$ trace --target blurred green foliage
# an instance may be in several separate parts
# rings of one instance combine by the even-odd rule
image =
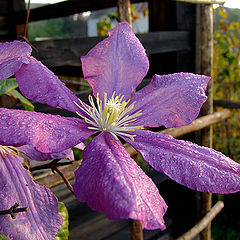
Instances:
[[[55,238],[55,240],[66,240],[68,239],[69,231],[68,227],[69,225],[69,218],[68,211],[64,203],[62,202],[58,202],[58,211],[61,216],[63,220],[63,222],[59,229],[57,234]]]
[[[28,28],[28,37],[31,41],[38,37],[45,38],[49,38],[58,36],[59,37],[70,37],[69,34],[64,31],[64,19],[62,18],[56,18],[58,19],[43,20],[45,21],[35,22],[29,23]]]
[[[109,30],[114,27],[113,22],[116,21],[117,21],[117,12],[113,12],[115,13],[110,13],[106,16],[100,17],[97,23],[97,32],[99,36],[106,36]]]
[[[240,22],[235,21],[231,23],[228,19],[228,10],[220,7],[217,10],[217,22],[216,29],[214,33],[214,61],[213,65],[214,87],[214,99],[219,100],[225,100],[240,101]],[[222,152],[237,161],[240,161],[240,134],[239,130],[240,124],[240,111],[239,110],[231,110],[232,114],[230,119],[221,122],[215,125],[213,131],[214,131],[213,138],[214,148]]]
[[[114,22],[118,22],[118,16],[117,12],[112,12],[114,13],[110,13],[106,16],[104,16],[100,17],[97,23],[97,31],[99,36],[106,36],[108,35],[108,31],[114,27]],[[131,4],[131,12],[132,22],[134,22],[138,19],[140,19],[140,15],[136,8],[135,4]],[[148,8],[144,8],[143,10],[143,14],[144,18],[148,15],[149,11]]]
[[[6,236],[1,233],[0,234],[0,240],[10,240],[10,239],[6,237]]]
[[[239,232],[240,226],[240,221],[235,224],[237,225],[233,226],[229,226],[229,224],[226,224],[226,222],[222,214],[220,214],[213,220],[212,225],[212,232],[213,240],[240,240],[240,236]]]
[[[16,99],[20,101],[20,102],[24,108],[26,110],[30,111],[34,111],[34,107],[30,101],[23,96],[20,92],[16,90],[18,88],[18,84],[15,78],[8,78],[10,79],[5,79],[1,81],[0,82],[0,96],[5,94],[9,96],[11,96]]]
[[[34,22],[30,22],[28,25],[28,39],[31,41],[36,40],[36,38],[73,38],[78,37],[85,36],[87,32],[87,24],[86,19],[82,19],[81,15],[76,15],[76,18],[73,16],[51,19]]]

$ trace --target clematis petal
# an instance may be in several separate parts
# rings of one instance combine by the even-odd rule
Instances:
[[[14,74],[15,72],[19,70],[23,63],[28,63],[29,61],[27,57],[28,56],[29,56],[31,52],[31,48],[27,43],[18,41],[14,41],[12,42],[0,43],[0,80],[6,79],[7,78]]]
[[[53,153],[60,152],[74,146],[83,141],[96,132],[87,128],[89,126],[83,120],[75,118],[70,118],[53,115],[34,112],[18,110],[12,110],[0,108],[0,144],[18,147],[24,145],[31,145],[35,147],[38,151],[46,153]]]
[[[23,159],[18,156],[12,156],[11,154],[7,154],[6,158],[0,155],[0,203],[1,201],[0,210],[6,210],[13,206],[15,203],[19,203],[19,208],[23,208],[26,207],[30,209],[26,212],[17,213],[16,218],[12,219],[10,215],[0,215],[0,231],[10,239],[27,240],[54,240],[62,220],[60,215],[58,214],[57,201],[56,197],[46,187],[42,187],[34,183],[34,181],[26,170],[22,167],[21,163]]]
[[[142,223],[143,227],[147,229],[156,229],[158,228],[165,229],[163,216],[167,208],[166,204],[160,195],[155,185],[149,177],[144,173],[130,156],[121,144],[120,141],[112,137],[109,133],[104,132],[92,139],[83,152],[83,161],[80,167],[75,173],[75,177],[76,181],[73,187],[75,195],[80,201],[87,202],[90,207],[94,210],[106,213],[109,218],[113,220],[117,220],[125,218],[130,218],[138,220]]]
[[[74,157],[73,153],[71,149],[67,149],[61,152],[57,153],[43,153],[36,150],[33,146],[29,145],[24,145],[16,148],[23,153],[28,157],[33,160],[42,161],[54,159],[61,159],[66,158],[72,161],[74,161]]]
[[[60,107],[73,112],[79,111],[83,116],[87,115],[79,109],[75,104],[74,101],[79,103],[78,98],[66,87],[64,83],[59,80],[58,77],[45,66],[34,58],[29,56],[29,64],[23,64],[19,71],[15,73],[16,79],[19,85],[19,88],[23,94],[25,96],[29,99],[42,103],[46,103],[51,106],[56,107]]]
[[[175,140],[172,136],[146,131],[142,131],[136,130],[135,135],[134,142],[126,138],[126,139],[136,150],[140,152],[145,160],[156,170],[160,172],[163,172],[173,180],[189,188],[203,192],[222,193],[232,193],[240,190],[240,165],[231,159],[216,150],[205,147],[199,146],[193,143],[181,140]]]
[[[54,159],[62,159],[64,158],[74,161],[74,155],[72,150],[71,149],[67,149],[61,152],[57,153],[43,153],[36,150],[33,146],[29,145],[24,145],[16,148],[23,153],[28,157],[33,160],[42,161]],[[73,147],[83,150],[85,148],[85,144],[83,142],[79,144]]]
[[[94,47],[93,49],[89,51],[87,55],[81,58],[85,81],[86,79],[92,87],[94,96],[98,93],[100,94],[100,99],[103,99],[103,92],[106,92],[110,98],[114,90],[116,95],[121,94],[125,95],[124,99],[127,99],[133,91],[136,88],[148,71],[149,63],[144,49],[140,42],[134,34],[128,23],[119,23],[115,28],[109,31],[109,37],[105,39]]]
[[[131,102],[137,101],[135,102],[134,112],[141,110],[143,114],[139,117],[140,125],[152,127],[164,126],[168,128],[181,126],[190,124],[198,115],[201,107],[207,98],[205,92],[210,77],[189,73],[175,73],[173,74],[159,76],[155,74],[150,84],[133,94],[132,97]]]

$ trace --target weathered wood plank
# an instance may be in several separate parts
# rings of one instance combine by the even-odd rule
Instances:
[[[127,220],[113,221],[109,220],[105,215],[101,214],[99,214],[99,215],[87,222],[82,224],[81,225],[74,228],[70,231],[70,236],[69,234],[70,239],[75,240],[90,240],[103,239],[109,236],[110,235],[115,233],[128,226],[128,222]]]
[[[65,39],[57,39],[42,41],[36,41],[32,42],[34,46],[38,49],[38,52],[33,51],[33,56],[44,64],[50,68],[62,66],[81,66],[80,57],[87,54],[87,52],[99,42],[105,38],[101,37],[89,37],[87,38]],[[144,34],[138,34],[137,36],[143,45],[146,49],[147,54],[163,53],[184,50],[188,50],[191,45],[190,33],[187,31],[169,31],[164,32],[152,32]]]
[[[188,3],[182,2],[176,2],[176,22],[177,30],[192,30],[193,32],[193,34],[195,34],[196,20],[196,5]]]
[[[148,55],[149,54],[164,53],[185,50],[189,50],[190,47],[191,49],[191,41],[190,32],[186,31],[164,31],[160,32],[150,32],[146,34],[137,34],[137,36],[145,48]]]
[[[173,73],[179,71],[194,72],[194,57],[195,49],[196,45],[194,45],[195,25],[195,6],[190,4],[186,3],[175,2],[171,0],[149,0],[149,32],[164,31],[188,31],[191,39],[190,41],[190,45],[187,51],[166,52],[159,54],[154,54],[149,56],[150,63],[149,76],[156,73],[161,74]]]
[[[149,0],[149,31],[156,31],[177,30],[176,23],[176,2],[168,0],[160,0],[162,1],[156,0]]]
[[[213,103],[215,107],[219,107],[217,106],[231,109],[239,109],[240,107],[240,101],[223,100],[222,100],[214,100]]]
[[[116,7],[117,5],[117,0],[80,0],[82,1],[76,0],[70,0],[66,1],[41,7],[33,9],[31,11],[29,22],[42,20],[61,17],[68,16],[77,13],[82,13],[82,12],[98,10],[107,8]],[[14,18],[13,20],[15,24],[21,24],[25,22],[26,15],[26,11],[21,11],[14,14]],[[141,0],[132,0],[131,3],[141,2]]]
[[[51,188],[59,185],[63,183],[64,183],[62,178],[56,173],[51,172],[53,171],[48,171],[48,172],[41,174],[35,177],[35,180],[41,185],[47,186],[47,187]],[[64,175],[68,180],[70,180],[74,179],[74,171],[80,166],[81,162],[82,161],[74,161],[72,165],[67,165],[59,168]]]
[[[185,2],[195,4],[224,4],[225,2],[225,0],[176,0],[174,1]]]
[[[82,205],[78,205],[76,208],[69,210],[70,216],[71,218],[72,214],[77,214],[78,219],[75,220],[74,223],[75,226],[72,227],[73,222],[70,218],[70,230],[69,239],[74,240],[98,240],[102,239],[107,240],[124,240],[129,238],[128,220],[124,219],[119,221],[112,221],[107,218],[105,214],[94,212],[96,213],[91,213],[91,218],[84,221],[80,221],[82,216],[81,212],[78,213]],[[168,230],[163,232],[159,229],[157,230],[144,230],[143,232],[144,236],[144,240],[156,239],[157,234],[157,239],[162,240],[168,240],[169,229],[172,223],[172,220],[168,218],[165,218],[166,222],[166,226]],[[77,224],[79,220],[80,224]]]

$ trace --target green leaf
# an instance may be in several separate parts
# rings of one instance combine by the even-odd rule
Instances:
[[[58,202],[58,211],[61,216],[63,220],[63,222],[58,231],[58,233],[55,238],[55,240],[68,240],[69,230],[68,231],[69,219],[68,212],[66,207],[63,202]]]
[[[5,79],[1,81],[0,82],[0,96],[9,92],[14,89],[18,87],[18,85],[15,78],[8,78],[10,79]]]
[[[9,240],[9,238],[8,238],[4,235],[1,233],[0,234],[0,240]]]
[[[20,93],[18,91],[14,89],[15,90],[13,90],[9,93],[16,98],[19,99],[19,100],[22,104],[25,109],[29,111],[34,111],[34,107],[31,102],[27,99]]]

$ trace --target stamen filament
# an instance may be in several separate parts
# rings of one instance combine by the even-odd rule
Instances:
[[[143,114],[140,110],[131,115],[127,114],[129,112],[134,108],[135,101],[128,106],[131,99],[126,100],[128,101],[123,100],[124,96],[120,94],[115,96],[116,92],[114,91],[110,99],[107,98],[107,93],[103,93],[104,98],[102,103],[99,97],[99,93],[96,94],[96,105],[93,98],[90,94],[89,98],[90,106],[87,107],[83,102],[79,99],[80,104],[74,102],[79,109],[83,112],[87,114],[87,116],[84,116],[80,113],[76,111],[77,115],[84,119],[86,123],[87,123],[93,126],[88,126],[88,129],[100,131],[106,131],[110,133],[116,140],[118,135],[129,137],[133,142],[136,135],[130,134],[126,132],[132,132],[138,129],[142,129],[144,127],[137,125],[138,121],[138,117]]]
[[[19,151],[15,148],[11,146],[4,146],[0,145],[0,155],[4,158],[6,157],[8,153],[13,156],[18,155],[18,153]]]

